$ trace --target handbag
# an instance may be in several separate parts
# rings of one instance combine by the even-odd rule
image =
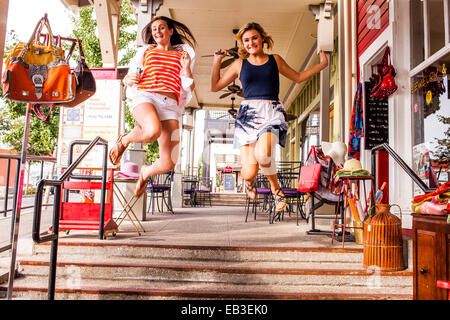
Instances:
[[[67,56],[66,61],[68,63],[76,45],[78,45],[79,53],[79,59],[75,68],[74,69],[76,80],[76,93],[73,101],[61,104],[64,107],[75,107],[83,102],[88,99],[95,94],[96,90],[96,84],[95,79],[91,71],[87,65],[86,61],[82,47],[82,39],[74,39],[72,46]]]
[[[394,78],[396,74],[395,68],[390,63],[390,50],[387,46],[384,56],[380,65],[378,65],[378,73],[377,82],[373,88],[370,93],[370,97],[380,99],[384,99],[388,97],[394,93],[398,88],[395,82]]]
[[[19,43],[9,54],[5,62],[5,70],[2,77],[4,97],[13,101],[29,103],[56,103],[69,102],[73,100],[75,96],[76,83],[75,76],[71,71],[69,65],[64,59],[64,53],[62,49],[54,45],[54,39],[47,16],[47,13],[39,21],[36,26],[32,35],[27,43]],[[46,26],[49,36],[49,45],[44,45],[39,43],[40,31]]]
[[[318,161],[315,150],[315,146],[312,146],[308,155],[307,160],[308,161],[312,153],[313,155],[313,163],[309,165],[302,166],[300,173],[299,182],[297,190],[300,192],[313,192],[319,190],[319,182],[320,174],[322,166],[320,162]]]

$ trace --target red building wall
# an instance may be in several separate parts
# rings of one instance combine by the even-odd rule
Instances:
[[[2,187],[6,186],[7,166],[7,159],[0,159],[0,187]],[[9,178],[9,186],[12,187],[14,186],[15,173],[17,162],[16,160],[11,160]],[[16,154],[17,152],[5,149],[0,149],[0,154]]]
[[[389,5],[387,0],[357,0],[357,44],[358,58],[362,54],[389,25]]]
[[[364,52],[389,25],[389,4],[387,0],[357,0],[357,10],[356,14],[357,22],[357,51],[358,59],[357,66],[358,82],[360,78],[360,73],[359,58]],[[386,151],[378,151],[377,176],[377,188],[381,187],[383,182],[387,182],[387,186],[384,190],[383,202],[389,202],[389,168],[389,157]]]

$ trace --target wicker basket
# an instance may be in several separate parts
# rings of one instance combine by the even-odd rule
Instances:
[[[391,205],[385,204],[376,204],[376,214],[367,218],[364,222],[364,231],[363,264],[365,268],[372,266],[377,266],[383,271],[398,271],[404,269],[403,252],[403,244],[401,223],[401,219],[390,213]],[[401,216],[401,210],[399,206]]]

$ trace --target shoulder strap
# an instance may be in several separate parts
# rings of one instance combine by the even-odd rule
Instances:
[[[34,112],[39,119],[43,121],[49,121],[50,116],[53,108],[54,108],[55,104],[33,104],[32,107]],[[44,115],[40,109],[41,107],[45,107],[48,106],[50,107],[47,115]]]

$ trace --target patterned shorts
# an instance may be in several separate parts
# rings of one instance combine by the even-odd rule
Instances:
[[[286,120],[286,112],[284,107],[280,101],[270,100],[242,100],[235,123],[234,148],[239,148],[244,145],[256,142],[261,135],[266,132],[271,132],[278,136],[280,146],[284,147],[286,143],[286,135],[288,127],[288,123]]]

